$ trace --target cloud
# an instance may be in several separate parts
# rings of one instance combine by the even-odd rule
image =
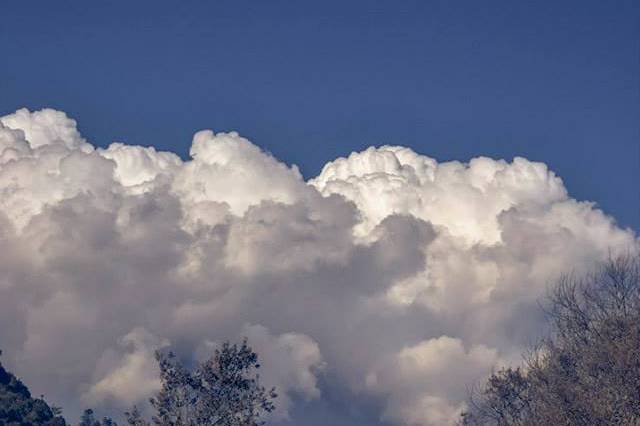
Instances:
[[[379,392],[388,397],[389,402],[384,413],[389,419],[398,419],[408,425],[422,425],[429,424],[438,425],[455,423],[464,404],[465,392],[469,386],[482,378],[493,367],[501,363],[496,350],[482,345],[475,345],[467,350],[461,340],[444,336],[423,341],[413,346],[403,348],[386,362],[380,366],[378,371],[367,376],[367,385],[370,390]]]
[[[487,374],[493,366],[511,361],[541,330],[537,302],[551,281],[569,269],[579,273],[612,253],[638,249],[638,239],[591,203],[572,199],[559,178],[543,164],[518,158],[510,162],[480,157],[466,163],[437,161],[397,145],[374,148],[329,162],[318,177],[305,182],[296,166],[288,166],[235,133],[196,132],[189,161],[156,149],[115,143],[105,149],[92,147],[78,132],[74,121],[58,110],[22,111],[0,118],[0,324],[0,336],[7,363],[35,390],[74,415],[87,403],[119,411],[154,390],[152,350],[168,342],[182,359],[194,361],[210,352],[212,342],[248,337],[263,358],[263,378],[280,389],[280,419],[308,400],[325,400],[328,411],[338,403],[331,397],[341,395],[345,405],[374,411],[376,416],[399,425],[441,425],[455,417],[464,405],[466,386]],[[305,418],[291,418],[295,424],[305,424]]]
[[[309,400],[318,398],[322,395],[318,385],[317,375],[321,373],[325,366],[318,344],[306,335],[297,333],[284,333],[278,336],[273,336],[264,326],[256,325],[246,325],[241,332],[248,340],[260,357],[262,367],[260,373],[263,382],[266,387],[274,387],[281,392],[277,402],[275,415],[281,418],[287,418],[292,402],[288,394],[295,394]]]
[[[96,378],[89,391],[82,396],[83,400],[92,405],[106,400],[113,399],[124,404],[139,403],[143,401],[162,387],[159,377],[160,370],[155,361],[154,351],[168,345],[168,341],[162,341],[142,328],[136,328],[127,334],[118,342],[120,347],[127,351],[120,356],[117,351],[107,350],[98,362],[96,368]]]

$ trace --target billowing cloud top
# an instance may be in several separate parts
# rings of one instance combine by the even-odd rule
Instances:
[[[287,166],[236,133],[196,132],[188,162],[169,152],[118,143],[97,150],[78,133],[75,122],[59,110],[21,111],[0,118],[0,338],[6,361],[35,389],[74,414],[83,404],[118,409],[146,399],[158,386],[151,354],[155,348],[170,345],[186,361],[208,356],[218,341],[247,337],[264,359],[264,379],[282,393],[276,418],[286,419],[293,404],[321,398],[334,391],[376,411],[376,416],[398,425],[442,425],[452,422],[464,406],[467,385],[481,379],[496,365],[517,359],[523,344],[538,336],[540,320],[535,302],[554,278],[568,270],[579,272],[612,253],[638,249],[637,238],[589,203],[570,199],[561,180],[543,164],[517,158],[510,162],[479,157],[467,163],[439,162],[397,145],[370,149],[327,163],[320,175],[306,183],[295,166]]]

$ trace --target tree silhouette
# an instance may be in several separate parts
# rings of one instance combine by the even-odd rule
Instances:
[[[0,362],[0,425],[13,426],[23,425],[28,426],[34,425],[59,426],[65,426],[66,422],[60,415],[60,411],[58,408],[49,406],[42,398],[33,398],[27,387],[17,378],[5,369]]]
[[[588,276],[578,277],[567,275],[560,280],[550,294],[547,305],[553,332],[528,356],[525,367],[503,369],[493,374],[485,385],[472,396],[469,410],[463,414],[461,424],[472,425],[527,426],[532,425],[640,425],[640,257],[627,255],[612,259]]]
[[[192,371],[185,368],[172,352],[156,352],[156,358],[159,364],[162,387],[156,396],[150,400],[155,413],[151,420],[155,425],[170,426],[214,425],[219,426],[255,426],[263,424],[263,416],[275,408],[273,401],[276,397],[275,389],[267,390],[261,385],[257,371],[260,367],[257,355],[247,344],[246,340],[240,345],[225,343],[210,359],[200,364]],[[126,413],[128,424],[136,426],[148,425],[135,406],[132,411]]]

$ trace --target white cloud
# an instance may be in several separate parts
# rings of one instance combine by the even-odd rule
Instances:
[[[241,215],[251,206],[263,200],[267,200],[290,203],[297,199],[298,193],[303,185],[302,177],[296,167],[289,168],[261,150],[235,132],[214,134],[210,129],[195,133],[190,153],[194,160],[185,164],[176,174],[174,182],[174,189],[188,205],[214,201],[228,204],[232,213]]]
[[[121,143],[112,143],[106,150],[98,149],[101,156],[113,160],[116,166],[114,179],[124,186],[129,187],[142,186],[144,190],[144,184],[152,181],[162,174],[170,174],[183,164],[178,156],[172,153],[166,152],[158,152],[152,147],[129,146]]]
[[[39,111],[31,112],[25,108],[17,110],[14,114],[0,117],[0,121],[6,127],[13,129],[19,129],[23,132],[31,147],[35,149],[44,146],[54,147],[57,146],[63,146],[70,149],[90,150],[91,148],[81,136],[77,129],[75,120],[68,118],[64,112],[51,109],[44,109]]]
[[[488,373],[490,369],[501,362],[496,350],[482,345],[475,345],[467,350],[461,340],[445,336],[424,341],[410,347],[405,347],[380,366],[378,372],[370,374],[367,378],[367,386],[372,390],[388,397],[389,402],[385,411],[385,416],[391,419],[398,419],[408,425],[438,425],[455,423],[464,405],[465,393],[469,386],[477,382]]]
[[[171,153],[117,143],[105,149],[94,149],[78,132],[74,121],[54,110],[22,111],[0,118],[0,324],[0,337],[7,362],[35,390],[75,414],[83,403],[124,407],[154,390],[152,348],[168,340],[183,359],[197,359],[211,342],[248,337],[264,360],[263,378],[281,389],[280,415],[304,399],[326,398],[330,391],[349,396],[351,406],[372,398],[377,414],[399,425],[445,424],[463,408],[466,386],[485,375],[496,364],[513,358],[538,332],[537,300],[557,275],[570,269],[579,273],[613,252],[638,249],[638,239],[590,203],[571,199],[559,178],[543,164],[516,157],[512,162],[479,157],[467,163],[439,162],[402,147],[371,148],[328,163],[319,176],[306,183],[295,166],[287,166],[236,133],[196,132],[188,162]]]

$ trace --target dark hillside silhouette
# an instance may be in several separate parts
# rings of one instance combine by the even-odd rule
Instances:
[[[42,398],[33,398],[27,387],[17,378],[3,367],[0,362],[0,425],[5,426],[16,426],[21,425],[28,426],[33,425],[62,426],[66,425],[65,420],[60,416],[57,408],[49,406]]]

